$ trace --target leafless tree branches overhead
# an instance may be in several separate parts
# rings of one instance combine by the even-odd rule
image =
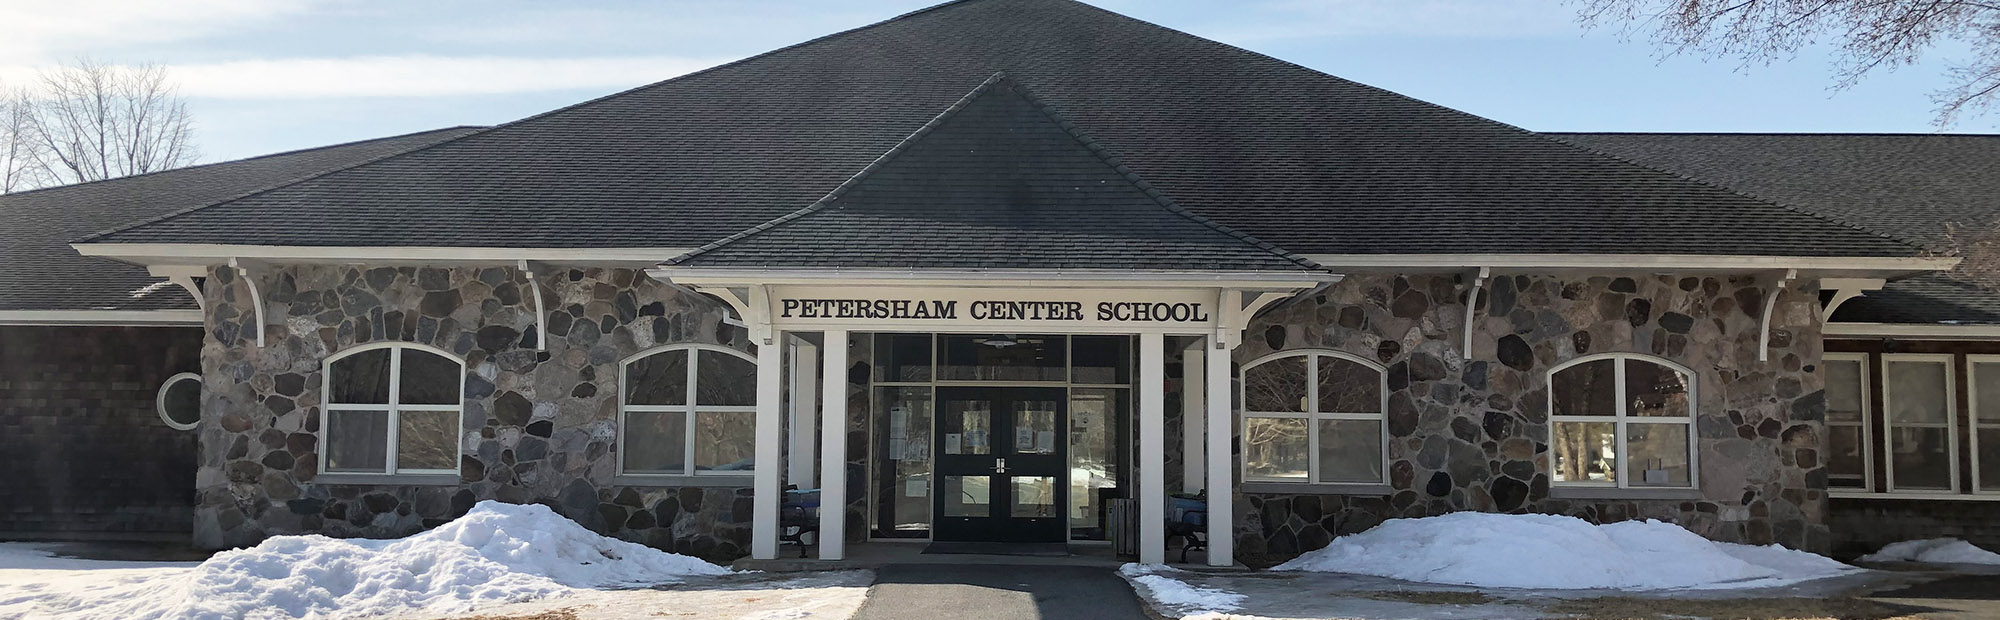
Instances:
[[[38,83],[0,90],[0,194],[46,185],[86,182],[163,170],[193,163],[197,155],[192,141],[193,125],[184,100],[177,94],[164,68],[152,65],[130,67],[80,60],[42,73]]]
[[[1989,113],[2000,98],[2000,0],[1572,0],[1580,5],[1580,17],[1587,26],[1616,25],[1626,32],[1648,31],[1670,53],[1696,52],[1712,56],[1736,56],[1751,64],[1790,58],[1807,45],[1824,42],[1836,45],[1840,53],[1835,73],[1836,88],[1849,87],[1874,70],[1912,64],[1926,51],[1944,42],[1969,45],[1969,54],[1946,72],[1952,84],[1932,94],[1937,107],[1936,125],[1945,128],[1965,116]]]

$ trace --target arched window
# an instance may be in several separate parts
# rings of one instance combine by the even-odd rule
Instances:
[[[1385,482],[1385,417],[1387,393],[1383,368],[1361,358],[1330,351],[1285,352],[1246,364],[1242,377],[1242,402],[1244,407],[1242,463],[1245,481],[1261,481],[1336,484],[1379,484]]]
[[[325,409],[321,439],[321,471],[331,473],[402,474],[458,474],[464,369],[463,362],[439,349],[407,343],[376,343],[353,348],[327,359],[323,373]]]
[[[1613,353],[1584,357],[1556,367],[1549,372],[1550,423],[1555,485],[1638,487],[1690,487],[1694,485],[1694,422],[1695,384],[1692,371],[1662,359],[1636,354]]]
[[[753,470],[755,445],[756,363],[750,355],[720,346],[687,344],[652,350],[626,360],[622,366],[619,461],[621,475],[747,475]]]

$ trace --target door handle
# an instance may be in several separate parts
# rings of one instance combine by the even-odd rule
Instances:
[[[996,462],[994,468],[994,473],[1006,473],[1006,464],[1004,458],[996,458]]]

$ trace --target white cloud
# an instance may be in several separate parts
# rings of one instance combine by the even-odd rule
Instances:
[[[724,62],[729,59],[673,56],[643,56],[571,58],[541,58],[413,55],[251,60],[201,64],[167,65],[169,74],[184,96],[227,99],[285,99],[359,97],[408,97],[521,93],[576,89],[631,87],[658,81]],[[0,67],[0,81],[26,82],[35,75],[35,67]]]
[[[1546,0],[1278,0],[1238,13],[1241,17],[1262,23],[1232,23],[1204,31],[1207,35],[1236,44],[1285,39],[1315,37],[1382,36],[1465,38],[1518,38],[1580,33],[1573,8]]]
[[[304,0],[12,0],[0,3],[0,62],[34,64],[56,60],[85,51],[111,45],[127,45],[178,41],[194,39],[298,12],[305,8]]]

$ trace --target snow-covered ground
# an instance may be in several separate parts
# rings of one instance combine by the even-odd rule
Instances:
[[[1772,545],[1763,547],[1712,542],[1673,524],[1649,520],[1596,525],[1572,517],[1549,515],[1510,515],[1462,512],[1433,517],[1389,520],[1367,531],[1334,539],[1326,548],[1309,552],[1272,570],[1351,573],[1386,577],[1408,581],[1498,588],[1643,590],[1770,587],[1835,576],[1860,570],[1825,557]]]
[[[464,517],[427,532],[396,540],[334,539],[321,536],[276,536],[255,547],[219,553],[202,563],[105,562],[56,558],[34,545],[0,546],[0,618],[45,618],[65,620],[156,618],[223,619],[333,618],[402,615],[450,615],[533,601],[615,606],[616,589],[645,588],[699,579],[711,580],[688,590],[704,592],[737,591],[727,597],[744,600],[743,590],[780,579],[756,577],[728,579],[729,570],[692,558],[598,535],[540,505],[514,505],[483,501]],[[806,608],[836,610],[843,604],[750,606],[741,617],[768,612],[787,617],[829,617]],[[852,589],[852,576],[834,582],[797,584],[792,594],[810,598],[809,589],[839,599]],[[649,590],[637,596],[665,605],[672,596]],[[844,618],[858,603],[833,617]]]
[[[2000,554],[1980,548],[1960,539],[1952,538],[1931,539],[1904,541],[1890,544],[1875,553],[1857,558],[1862,562],[1911,562],[1931,564],[1963,564],[2000,566]]]
[[[1167,608],[1182,616],[1213,612],[1226,612],[1239,609],[1244,601],[1244,595],[1214,588],[1192,586],[1170,575],[1180,572],[1164,566],[1129,563],[1120,567],[1119,573],[1132,583],[1144,599],[1158,608]]]

